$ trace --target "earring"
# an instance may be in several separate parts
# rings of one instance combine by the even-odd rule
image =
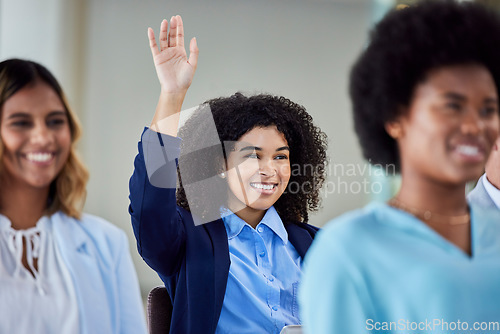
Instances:
[[[225,172],[221,172],[223,173],[220,173],[220,177],[223,178],[225,178],[226,174],[225,176]]]

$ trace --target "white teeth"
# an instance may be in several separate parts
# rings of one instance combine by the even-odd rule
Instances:
[[[52,157],[53,155],[50,153],[27,153],[26,156],[28,160],[36,162],[45,162],[49,161]]]
[[[251,186],[258,189],[270,190],[274,188],[275,187],[274,185],[270,185],[258,183],[251,183]]]
[[[471,156],[477,155],[479,152],[479,148],[476,146],[465,145],[461,145],[457,147],[457,151],[462,154],[466,155]]]

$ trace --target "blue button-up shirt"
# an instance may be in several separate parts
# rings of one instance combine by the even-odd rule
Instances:
[[[217,334],[226,333],[250,334],[265,333],[279,333],[284,325],[300,324],[297,297],[297,290],[301,272],[301,259],[294,247],[288,240],[288,235],[278,214],[272,206],[255,229],[234,214],[223,214],[223,219],[228,237],[228,242],[231,262],[224,300],[216,332]]]
[[[487,179],[486,174],[482,174],[484,175],[480,178],[479,182],[483,182],[484,188],[485,186],[486,191],[493,201],[495,203],[496,207],[500,209],[500,189],[497,188]]]

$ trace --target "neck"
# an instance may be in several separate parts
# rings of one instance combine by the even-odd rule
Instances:
[[[235,212],[236,215],[247,223],[255,229],[256,227],[260,222],[264,216],[267,210],[259,210],[248,207],[245,207],[245,208],[239,211]]]
[[[470,219],[465,193],[465,183],[461,184],[454,184],[438,182],[433,179],[420,177],[411,173],[407,172],[402,174],[402,183],[400,191],[396,197],[398,201],[418,211],[428,211],[432,213],[430,217],[438,217],[437,221],[416,216],[443,237],[464,251],[468,255],[472,254],[471,246]]]
[[[49,192],[49,187],[41,188],[36,188],[14,184],[11,182],[2,182],[0,194],[0,213],[6,216],[12,222],[12,228],[18,230],[31,228],[36,226],[37,221],[41,218],[45,211]]]
[[[465,194],[465,184],[448,184],[436,182],[435,180],[419,178],[408,173],[402,173],[402,182],[400,190],[397,195],[398,200],[418,210],[427,210],[431,212],[449,216],[458,216],[468,213],[468,207]]]

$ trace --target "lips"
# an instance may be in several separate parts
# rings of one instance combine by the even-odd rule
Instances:
[[[483,162],[486,157],[484,146],[478,143],[461,143],[457,144],[453,147],[453,151],[458,157],[467,162]]]
[[[255,183],[251,183],[251,186],[258,189],[270,190],[277,186],[277,184],[273,184]]]
[[[50,152],[32,152],[24,154],[24,156],[28,161],[36,163],[47,163],[51,161],[55,156],[55,154]]]
[[[468,145],[461,145],[456,148],[456,150],[457,152],[464,155],[468,156],[472,156],[476,155],[480,153],[480,148],[476,146]]]
[[[272,194],[276,191],[278,184],[279,183],[273,183],[265,182],[267,183],[257,182],[252,182],[251,181],[250,186],[257,191],[262,194]]]

